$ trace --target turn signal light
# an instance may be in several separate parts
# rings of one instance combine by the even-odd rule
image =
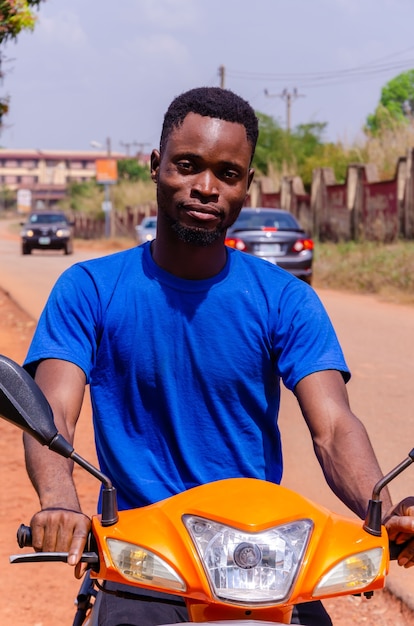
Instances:
[[[298,239],[293,246],[293,250],[298,253],[303,251],[306,250],[313,250],[314,246],[314,243],[312,239]]]
[[[225,240],[225,245],[229,246],[228,247],[236,249],[240,251],[245,251],[246,249],[246,245],[243,240],[235,237],[227,237]]]

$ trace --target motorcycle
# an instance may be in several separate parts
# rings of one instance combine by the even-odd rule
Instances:
[[[58,454],[70,458],[102,483],[102,513],[94,516],[88,545],[82,557],[86,574],[78,596],[78,606],[73,626],[92,626],[96,623],[99,600],[96,589],[106,592],[102,580],[129,586],[127,597],[134,597],[133,588],[138,587],[143,592],[161,592],[185,601],[191,622],[203,622],[211,626],[222,624],[234,626],[289,624],[294,604],[349,594],[370,597],[374,591],[384,587],[390,559],[395,558],[403,546],[391,545],[382,522],[380,491],[414,461],[414,448],[407,458],[375,485],[364,522],[336,514],[300,495],[279,485],[251,478],[231,478],[199,486],[146,507],[118,512],[115,489],[108,477],[78,454],[56,429],[51,408],[41,390],[27,372],[11,359],[0,355],[0,415]],[[67,561],[67,553],[48,553],[34,552],[10,556],[11,563]],[[30,527],[22,525],[18,531],[19,547],[31,545]]]

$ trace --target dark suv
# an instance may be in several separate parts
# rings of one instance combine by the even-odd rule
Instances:
[[[21,232],[22,244],[22,255],[31,254],[32,249],[40,249],[44,250],[49,249],[57,250],[62,249],[66,255],[73,253],[73,223],[68,220],[64,213],[56,211],[45,211],[31,212],[26,222],[21,224],[23,228]]]

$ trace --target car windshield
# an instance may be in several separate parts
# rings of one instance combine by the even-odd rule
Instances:
[[[34,223],[45,223],[49,224],[61,222],[67,222],[65,216],[58,214],[34,214],[29,217],[29,222],[33,224]]]
[[[156,228],[156,224],[157,225],[156,219],[152,219],[145,222],[143,222],[142,227],[145,228]]]
[[[270,211],[262,211],[260,212],[251,212],[241,213],[235,223],[232,229],[241,230],[253,230],[267,228],[274,228],[280,230],[297,230],[300,228],[294,217],[286,213],[278,213],[276,214]]]

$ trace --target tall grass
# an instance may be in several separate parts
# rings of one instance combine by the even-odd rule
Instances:
[[[401,241],[393,244],[380,244],[373,242],[357,243],[353,242],[333,243],[316,243],[315,248],[314,275],[314,287],[327,288],[379,295],[384,299],[401,303],[414,304],[414,241]]]

